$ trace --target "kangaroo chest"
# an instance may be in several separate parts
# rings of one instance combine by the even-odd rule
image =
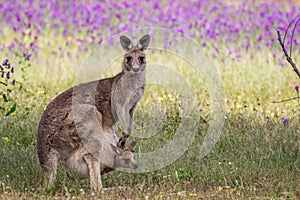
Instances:
[[[116,83],[115,88],[112,95],[112,111],[116,120],[118,120],[117,111],[118,109],[122,109],[127,113],[134,107],[135,107],[138,101],[139,101],[143,94],[145,89],[145,80],[143,76],[139,77],[123,77]]]
[[[72,95],[72,99],[69,98],[67,101],[73,101],[73,103],[95,105],[97,109],[102,115],[102,124],[104,128],[108,128],[114,125],[118,119],[116,112],[120,108],[125,110],[127,113],[135,106],[142,96],[145,88],[145,81],[143,77],[139,77],[135,79],[130,79],[120,74],[112,78],[104,79],[98,81],[94,81],[76,86],[69,91],[64,94],[61,98],[65,99],[66,93]],[[62,109],[65,104],[61,105]]]

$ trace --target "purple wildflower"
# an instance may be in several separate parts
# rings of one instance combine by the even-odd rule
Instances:
[[[26,54],[28,53],[24,53],[25,59],[28,60],[31,58],[32,54],[28,54],[30,53]]]
[[[298,93],[299,91],[299,86],[297,85],[296,84],[295,89]]]
[[[3,68],[1,64],[0,67],[0,71],[3,71]]]
[[[15,85],[16,81],[17,80],[13,79],[12,84],[13,85]]]
[[[120,21],[122,17],[121,14],[117,13],[119,14],[116,14],[116,18],[120,19]]]
[[[10,72],[7,72],[6,74],[6,78],[9,79],[10,79]]]
[[[14,73],[14,67],[11,68],[11,73]]]
[[[3,62],[3,65],[7,65],[9,62],[10,61],[6,58]]]
[[[286,117],[283,121],[283,125],[285,125],[289,123],[289,119],[287,118]]]
[[[254,0],[254,5],[247,1],[243,2],[241,7],[233,4],[222,3],[218,4],[211,1],[167,1],[166,5],[160,5],[159,1],[149,1],[142,3],[135,0],[129,2],[125,1],[120,2],[114,0],[109,4],[100,4],[96,1],[64,1],[58,8],[55,1],[49,1],[50,6],[44,1],[38,1],[41,3],[32,4],[22,3],[17,1],[13,4],[5,4],[0,3],[0,8],[6,9],[1,16],[7,25],[24,36],[29,36],[36,32],[43,35],[44,31],[49,31],[41,27],[49,27],[57,34],[67,35],[72,34],[76,38],[81,37],[81,33],[88,28],[86,38],[96,34],[99,37],[104,37],[103,32],[112,32],[114,33],[124,31],[131,27],[136,27],[144,20],[146,27],[160,26],[177,30],[192,37],[196,36],[201,41],[207,41],[201,46],[205,47],[208,43],[216,45],[226,43],[226,46],[236,47],[237,54],[242,50],[255,49],[260,49],[263,47],[274,47],[274,38],[273,27],[283,33],[286,29],[290,19],[299,11],[299,6],[293,1],[289,2],[291,9],[282,8],[280,3],[276,4],[272,1],[268,1],[256,4],[261,1]],[[35,35],[33,40],[30,44],[31,50],[36,53],[35,49],[38,48],[37,37]],[[293,41],[287,41],[288,45],[292,42],[298,47],[300,44],[299,40],[295,37]],[[117,25],[110,25],[110,20],[118,19]],[[240,46],[237,44],[244,40],[254,40],[251,42],[242,42]],[[117,12],[115,13],[112,7],[116,7]],[[24,30],[30,28],[31,33]],[[93,40],[89,45],[95,45]],[[13,45],[8,48],[14,50]],[[165,40],[167,45],[170,40]],[[150,8],[150,12],[144,12]],[[281,58],[276,57],[279,62]],[[68,13],[63,11],[68,9]],[[213,18],[210,13],[214,13]],[[81,40],[77,43],[81,45]],[[281,61],[278,65],[282,66]],[[64,30],[60,29],[65,26]],[[276,55],[273,54],[274,60]]]

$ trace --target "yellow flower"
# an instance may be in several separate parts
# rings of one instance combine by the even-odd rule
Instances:
[[[7,143],[11,140],[7,137],[2,137],[2,140]]]
[[[163,98],[162,97],[158,97],[158,101],[161,102],[163,101]]]
[[[288,108],[292,105],[288,103],[284,105],[286,106],[284,107]]]
[[[218,186],[217,189],[218,191],[222,191],[224,189],[220,186]]]
[[[26,89],[26,92],[31,93],[29,94],[35,95],[35,92],[34,91],[30,89]]]
[[[237,109],[241,109],[242,107],[242,105],[241,104],[237,104],[236,107]]]

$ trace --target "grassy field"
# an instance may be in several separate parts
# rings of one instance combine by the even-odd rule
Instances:
[[[293,87],[297,82],[296,76],[287,66],[283,68],[277,66],[272,60],[268,63],[260,57],[269,57],[268,51],[262,51],[251,58],[245,53],[242,60],[233,62],[229,60],[214,62],[221,74],[226,94],[226,115],[225,122],[221,137],[212,150],[205,158],[198,160],[197,156],[208,126],[207,122],[210,118],[209,94],[205,93],[206,85],[200,84],[195,90],[202,109],[200,121],[193,123],[199,129],[194,142],[180,158],[170,165],[152,172],[139,174],[116,171],[102,177],[104,186],[110,189],[99,194],[92,194],[88,188],[88,179],[79,179],[67,176],[64,168],[60,168],[55,188],[49,192],[45,192],[40,183],[40,169],[36,152],[36,144],[37,126],[44,108],[56,95],[74,84],[76,73],[76,68],[61,72],[62,66],[72,66],[81,61],[66,59],[58,60],[59,64],[52,66],[52,73],[44,79],[45,74],[50,72],[29,73],[40,69],[35,58],[31,60],[32,66],[28,72],[28,87],[21,92],[16,90],[17,111],[7,119],[1,119],[0,139],[0,156],[3,160],[0,164],[0,198],[69,198],[73,197],[85,199],[91,198],[116,199],[180,199],[223,199],[268,198],[298,199],[300,194],[299,175],[300,166],[299,147],[299,110],[297,101],[276,104],[271,102],[296,96],[296,92]],[[175,104],[170,101],[171,94],[168,90],[150,85],[138,107],[136,118],[138,124],[149,120],[153,107],[159,105],[172,114],[177,109]],[[150,152],[158,146],[172,138],[172,133],[178,123],[176,117],[165,119],[164,123],[167,128],[154,136],[147,139],[137,139],[139,147],[137,152]],[[148,53],[148,62],[159,59],[165,60],[164,56],[158,56],[153,53]],[[193,74],[186,73],[185,77],[189,80],[202,81],[200,77],[193,77]],[[173,64],[178,70],[181,66],[189,68],[181,62],[174,59]],[[159,120],[151,120],[152,127],[159,126]],[[289,123],[283,125],[284,118],[289,118]],[[21,115],[26,107],[27,113]],[[119,185],[125,188],[118,190]],[[50,65],[43,68],[49,69]]]
[[[225,41],[232,35],[224,35],[224,39],[211,39],[204,45],[202,40],[196,40],[204,53],[216,68],[215,72],[220,74],[225,93],[224,106],[224,124],[221,135],[211,151],[203,159],[198,159],[199,150],[209,128],[209,123],[212,118],[213,103],[207,80],[211,78],[207,74],[199,73],[190,62],[179,54],[157,49],[147,51],[148,75],[156,76],[152,70],[163,65],[162,69],[170,68],[188,82],[196,104],[193,110],[198,118],[187,120],[193,133],[178,132],[181,134],[195,134],[192,144],[172,163],[159,169],[143,173],[129,173],[117,170],[101,177],[106,190],[95,194],[89,188],[89,179],[67,175],[65,168],[59,167],[58,176],[54,188],[47,192],[41,185],[41,173],[36,150],[37,127],[41,116],[47,104],[61,92],[82,81],[112,76],[121,70],[120,49],[116,50],[115,46],[108,50],[117,55],[115,60],[109,60],[110,64],[104,74],[98,74],[93,69],[99,70],[97,65],[88,66],[91,53],[96,44],[77,43],[78,38],[90,38],[89,33],[84,33],[86,27],[80,28],[81,32],[74,37],[58,34],[47,27],[41,36],[27,27],[25,35],[21,37],[19,32],[12,31],[12,27],[4,27],[0,32],[3,37],[2,44],[8,44],[18,38],[27,45],[32,39],[34,34],[38,35],[37,43],[40,49],[29,58],[17,56],[8,49],[1,51],[0,57],[1,61],[8,57],[16,72],[11,74],[10,82],[14,77],[17,81],[15,85],[10,85],[9,101],[5,102],[2,94],[0,98],[0,106],[6,110],[0,110],[0,199],[300,199],[300,153],[299,100],[273,103],[298,96],[295,86],[299,84],[297,77],[283,57],[274,32],[274,39],[270,46],[264,44],[269,38],[265,38],[256,46],[257,40],[264,31],[260,29],[250,37],[250,48],[243,47],[243,39]],[[163,85],[148,84],[144,95],[138,106],[135,118],[136,126],[132,139],[138,142],[136,151],[137,155],[157,150],[180,135],[175,134],[181,128],[183,119],[190,119],[182,111],[182,101],[190,102],[189,96],[181,96],[181,90],[175,91]],[[7,117],[3,116],[16,102],[16,110]],[[117,28],[118,22],[112,14],[111,26]],[[293,59],[300,64],[296,45]],[[163,76],[164,80],[170,80],[175,77],[171,74]],[[0,83],[0,91],[4,94],[7,90]],[[210,9],[213,5],[207,3],[202,9]],[[228,16],[236,20],[233,10]],[[178,16],[179,23],[184,22],[184,17]],[[231,48],[237,48],[236,53],[229,53]],[[90,77],[80,76],[86,72]],[[252,24],[253,21],[248,19],[247,23]],[[196,21],[199,16],[194,13]],[[52,28],[58,32],[63,30]],[[6,80],[5,75],[0,81]],[[200,35],[200,30],[194,36]],[[218,12],[222,13],[223,6]],[[156,39],[162,35],[155,35]],[[118,127],[116,132],[120,135]],[[201,34],[207,34],[203,30]],[[90,59],[90,63],[96,62]]]

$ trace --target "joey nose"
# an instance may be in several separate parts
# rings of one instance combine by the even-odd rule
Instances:
[[[138,164],[137,163],[133,165],[133,169],[137,169],[138,168]]]

